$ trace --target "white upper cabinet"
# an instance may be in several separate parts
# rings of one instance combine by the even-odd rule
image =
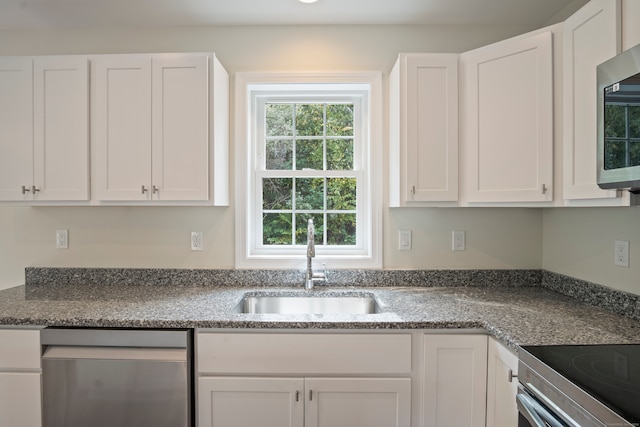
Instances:
[[[563,110],[564,135],[563,140],[563,198],[568,201],[579,200],[590,200],[590,204],[615,205],[627,203],[613,190],[606,191],[599,188],[596,179],[597,115],[596,66],[620,53],[621,39],[621,0],[592,0],[564,22],[563,71]]]
[[[93,136],[92,141],[94,197],[99,200],[149,200],[151,193],[151,58],[147,56],[138,56],[116,55],[96,57],[92,62],[92,71],[94,88],[92,101],[93,125]]]
[[[85,201],[89,200],[88,143],[88,61],[86,57],[61,57],[9,58],[0,59],[0,160],[0,201]]]
[[[152,189],[158,191],[153,195],[159,200],[208,200],[209,149],[208,66],[208,58],[204,56],[183,57],[153,58],[152,67]]]
[[[93,109],[93,183],[94,199],[100,202],[182,202],[223,205],[228,204],[228,74],[212,54],[168,54],[164,55],[115,55],[95,56],[93,63],[94,88]]]
[[[88,59],[84,57],[46,57],[34,59],[34,182],[37,193],[33,194],[34,200],[47,201],[89,201],[89,102]]]
[[[464,76],[464,110],[462,146],[463,151],[464,200],[471,203],[526,203],[551,202],[553,198],[553,60],[552,32],[545,32],[507,40],[461,54],[461,60]]]
[[[429,202],[456,202],[458,198],[458,54],[400,54],[390,76],[390,206],[419,206]]]
[[[27,200],[31,199],[31,188],[33,184],[33,62],[31,58],[2,58],[0,62],[0,113],[0,200],[4,201]]]

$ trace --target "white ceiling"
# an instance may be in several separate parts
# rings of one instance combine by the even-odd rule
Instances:
[[[0,0],[0,29],[35,29],[58,28],[150,26],[185,25],[189,26],[212,25],[276,25],[299,24],[476,24],[509,24],[535,27],[543,25],[568,5],[588,1],[576,0],[319,0],[314,4],[304,4],[296,0]]]

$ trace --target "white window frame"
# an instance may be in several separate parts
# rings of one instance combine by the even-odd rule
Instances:
[[[302,246],[286,247],[261,245],[262,229],[255,217],[262,194],[256,194],[257,180],[260,175],[258,170],[259,154],[262,141],[258,141],[260,132],[253,132],[256,125],[255,108],[261,97],[275,97],[295,101],[304,93],[311,99],[324,103],[351,96],[362,97],[363,122],[357,132],[362,132],[361,156],[353,162],[362,162],[362,185],[359,189],[358,206],[360,217],[365,223],[359,223],[358,245],[354,246],[317,246],[314,264],[326,263],[328,269],[355,268],[382,268],[382,195],[383,191],[382,170],[382,75],[378,72],[360,72],[356,73],[236,73],[235,78],[235,174],[236,178],[235,199],[236,238],[235,253],[236,268],[265,268],[269,269],[292,268],[305,268],[306,252]]]

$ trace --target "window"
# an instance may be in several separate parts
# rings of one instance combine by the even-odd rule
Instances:
[[[306,257],[307,221],[313,219],[315,230],[316,254],[330,268],[381,268],[380,242],[381,238],[380,205],[381,195],[381,173],[373,174],[373,169],[380,171],[380,121],[372,117],[381,112],[375,106],[380,95],[379,74],[315,76],[274,76],[241,73],[236,76],[236,100],[245,100],[236,104],[237,131],[236,229],[237,233],[236,264],[237,268],[301,268]]]

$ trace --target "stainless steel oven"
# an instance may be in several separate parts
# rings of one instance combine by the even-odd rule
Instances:
[[[618,345],[584,346],[538,346],[524,347],[519,354],[519,388],[517,398],[519,417],[518,427],[621,427],[640,426],[640,345]]]
[[[125,330],[103,329],[46,329],[42,331],[43,354],[42,359],[43,381],[43,427],[111,427],[189,427],[193,426],[191,355],[191,332],[187,330]]]

